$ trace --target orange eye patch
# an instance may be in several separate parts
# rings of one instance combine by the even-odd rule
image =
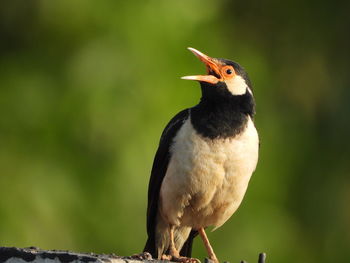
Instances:
[[[225,79],[229,79],[235,76],[235,74],[236,76],[235,71],[232,66],[224,66],[223,68],[222,66],[221,73],[222,71],[222,75]]]

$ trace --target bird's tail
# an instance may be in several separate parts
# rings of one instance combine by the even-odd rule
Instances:
[[[143,252],[147,252],[151,254],[153,258],[158,258],[158,255],[157,250],[155,244],[155,240],[154,236],[149,236],[145,245]]]

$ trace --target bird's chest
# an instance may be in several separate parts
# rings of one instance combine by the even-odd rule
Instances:
[[[168,185],[163,188],[171,188],[170,192],[177,193],[182,196],[177,198],[174,195],[172,200],[177,200],[183,203],[184,208],[182,221],[192,221],[184,223],[191,225],[195,224],[202,225],[221,225],[236,210],[242,199],[246,190],[251,175],[255,169],[258,157],[258,136],[255,128],[253,122],[249,119],[243,132],[233,138],[217,139],[212,139],[201,137],[193,128],[189,119],[186,121],[175,138],[174,143],[171,149],[171,158],[164,183]],[[221,214],[220,218],[213,217],[213,215],[219,215]]]
[[[205,138],[198,134],[193,128],[189,120],[186,121],[176,137],[173,145],[171,149],[171,156],[170,167],[176,170],[177,178],[185,177],[195,184],[205,184],[215,180],[226,180],[229,182],[234,181],[238,177],[243,176],[248,173],[252,173],[256,166],[258,154],[258,136],[255,128],[253,122],[249,119],[245,128],[242,133],[232,138],[218,139],[213,139]]]

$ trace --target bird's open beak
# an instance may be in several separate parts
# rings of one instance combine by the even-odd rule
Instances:
[[[221,77],[218,62],[215,58],[212,58],[193,48],[189,47],[188,49],[203,62],[206,66],[208,75],[201,75],[185,76],[180,79],[191,80],[195,80],[212,84],[215,84],[219,82]]]

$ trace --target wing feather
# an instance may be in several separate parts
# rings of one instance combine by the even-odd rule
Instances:
[[[157,152],[156,153],[153,164],[149,183],[148,192],[147,222],[147,227],[148,239],[145,246],[144,251],[151,253],[153,257],[157,257],[157,254],[155,244],[155,230],[157,222],[156,222],[158,207],[160,188],[165,175],[167,170],[171,155],[170,152],[170,148],[174,138],[184,122],[189,116],[189,108],[180,112],[172,118],[165,128],[162,134]]]

